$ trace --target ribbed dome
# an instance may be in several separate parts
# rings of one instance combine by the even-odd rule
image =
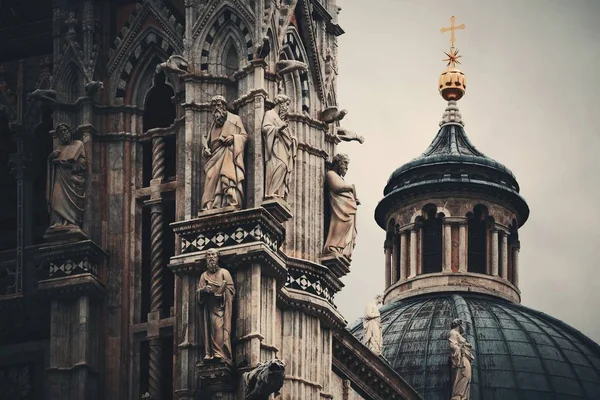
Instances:
[[[417,195],[453,191],[483,193],[494,196],[513,205],[519,214],[519,227],[525,222],[529,215],[529,209],[525,201],[519,193],[520,188],[514,175],[508,168],[477,150],[467,136],[462,124],[462,119],[455,102],[450,102],[444,114],[440,129],[430,145],[422,155],[401,166],[392,173],[384,190],[384,196],[375,211],[375,220],[384,230],[386,226],[385,215],[394,205]]]
[[[472,344],[475,351],[471,399],[600,399],[600,346],[573,328],[558,320],[540,312],[501,299],[472,294],[446,294],[429,295],[402,300],[384,305],[381,310],[384,348],[383,355],[397,372],[427,400],[449,400],[450,378],[448,333],[452,319],[461,318],[465,323],[465,338]],[[360,319],[349,328],[357,338],[362,339],[362,323]]]

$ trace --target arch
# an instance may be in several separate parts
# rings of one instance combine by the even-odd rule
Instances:
[[[80,65],[74,60],[72,60],[65,64],[65,67],[60,70],[56,79],[53,83],[53,87],[58,89],[57,94],[58,100],[65,103],[74,103],[83,93],[85,75]]]
[[[226,43],[227,39],[233,40],[236,44],[238,51],[240,63],[244,60],[249,61],[253,59],[253,49],[252,31],[248,28],[249,24],[233,9],[229,5],[224,5],[215,15],[209,24],[206,24],[211,28],[206,30],[206,33],[197,40],[194,46],[194,54],[199,54],[201,59],[193,61],[201,66],[199,71],[216,73],[210,70],[215,68],[221,55],[216,51],[223,48],[218,46]]]
[[[285,86],[289,85],[285,80],[290,80],[289,75],[294,81],[295,91],[291,97],[289,93],[285,93],[296,101],[293,102],[294,110],[299,113],[303,112],[307,113],[311,113],[311,91],[312,83],[310,79],[310,75],[308,71],[295,71],[283,76]],[[283,41],[279,56],[279,60],[294,60],[309,64],[309,59],[301,39],[295,27],[290,25]]]
[[[422,210],[422,217],[419,218],[422,231],[423,231],[422,254],[422,272],[427,273],[442,272],[442,220],[443,214],[438,212],[438,208],[431,203],[424,206]]]
[[[156,58],[165,61],[170,56],[181,52],[180,46],[172,41],[166,33],[153,26],[148,26],[146,30],[139,35],[129,48],[134,49],[128,53],[128,57],[122,59],[119,65],[111,75],[111,96],[122,101],[134,101],[134,104],[142,106],[145,95],[152,84],[152,79],[147,79],[153,75],[156,65],[149,65]],[[183,89],[178,79],[173,79],[172,75],[167,73],[167,76],[176,93]]]
[[[468,222],[467,265],[467,271],[484,274],[487,273],[487,264],[488,234],[489,212],[486,206],[480,204],[476,204],[472,212],[467,213]]]

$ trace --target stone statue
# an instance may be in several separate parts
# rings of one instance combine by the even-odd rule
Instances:
[[[379,356],[382,352],[383,343],[381,319],[379,309],[382,305],[383,299],[382,295],[378,295],[366,305],[363,321],[363,343],[374,353]]]
[[[275,97],[275,107],[271,110],[265,113],[262,125],[262,130],[265,146],[265,197],[270,198],[277,197],[286,200],[289,192],[289,185],[291,174],[294,168],[295,159],[297,154],[298,141],[289,128],[287,118],[287,114],[291,100],[287,95],[280,94]]]
[[[201,275],[196,293],[197,302],[202,308],[200,323],[205,352],[204,362],[224,362],[232,365],[231,329],[232,323],[232,313],[233,299],[235,295],[235,289],[231,274],[226,269],[219,267],[219,256],[217,250],[211,249],[206,253],[207,270]]]
[[[321,111],[321,121],[326,122],[324,123],[331,124],[337,122],[343,119],[347,115],[348,111],[344,109],[340,111],[337,106],[331,106],[326,108]]]
[[[330,222],[328,234],[324,249],[324,253],[332,253],[345,256],[350,259],[355,245],[355,239],[357,234],[356,221],[356,217],[357,207],[360,203],[356,195],[356,190],[354,185],[345,182],[344,177],[348,169],[349,159],[347,155],[343,154],[337,154],[333,157],[332,164],[332,169],[326,175],[326,182],[330,207]]]
[[[205,181],[201,204],[202,210],[216,209],[231,206],[241,209],[244,195],[243,190],[243,181],[245,176],[244,157],[244,151],[247,138],[247,134],[239,116],[229,113],[226,108],[226,99],[221,96],[214,96],[211,101],[213,108],[213,121],[208,133],[202,138],[203,154],[207,159],[204,166]]]
[[[160,63],[156,66],[155,73],[157,74],[164,70],[165,71],[174,73],[182,75],[188,73],[189,68],[189,64],[187,60],[179,55],[171,55],[164,63]]]
[[[98,81],[88,81],[90,82],[86,83],[84,88],[88,97],[93,97],[97,94],[99,90],[104,88],[103,83],[104,82]]]
[[[64,229],[68,230],[74,227],[81,227],[85,200],[85,187],[87,167],[83,142],[79,140],[73,140],[71,126],[61,123],[55,129],[60,142],[48,158],[47,189],[47,198],[50,216],[50,226],[48,230]]]
[[[245,400],[268,400],[271,394],[275,394],[275,397],[279,396],[279,391],[284,383],[285,371],[286,363],[280,359],[275,359],[268,362],[258,364],[256,368],[244,374],[245,394]]]
[[[470,386],[472,375],[471,362],[474,358],[472,354],[472,346],[462,335],[464,332],[462,325],[463,321],[460,319],[454,319],[451,324],[451,328],[448,337],[451,353],[451,379],[452,389],[451,400],[470,400]]]
[[[360,143],[361,144],[363,144],[365,140],[363,136],[356,133],[348,130],[344,128],[338,128],[336,134],[337,132],[337,137],[342,141],[348,142],[352,141],[356,141]]]

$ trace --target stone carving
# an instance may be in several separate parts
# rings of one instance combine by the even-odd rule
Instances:
[[[69,125],[62,123],[56,127],[56,133],[59,139],[59,143],[48,159],[47,190],[47,198],[50,215],[50,226],[47,231],[60,230],[68,230],[81,227],[85,200],[85,188],[87,165],[83,141],[73,139],[73,132]]]
[[[464,332],[462,319],[454,319],[451,324],[451,329],[448,335],[449,344],[451,352],[451,382],[452,388],[451,400],[470,400],[470,387],[472,375],[471,363],[474,358],[472,352],[472,346],[462,335]]]
[[[196,293],[197,302],[202,307],[200,322],[205,354],[203,362],[224,362],[232,366],[231,328],[232,324],[232,313],[233,299],[235,295],[235,289],[231,274],[219,265],[219,255],[216,250],[211,249],[206,252],[207,270],[201,275]]]
[[[27,94],[27,98],[33,101],[37,101],[45,103],[52,103],[56,102],[57,91],[53,90],[37,89]]]
[[[186,59],[179,55],[171,55],[165,62],[159,63],[156,67],[155,73],[157,74],[164,70],[164,71],[179,74],[181,75],[189,73],[189,64]]]
[[[91,81],[87,83],[86,83],[84,89],[85,87],[86,95],[89,97],[93,97],[97,94],[99,90],[104,88],[103,83],[104,82],[98,81]]]
[[[374,353],[379,356],[382,352],[383,343],[381,319],[379,309],[382,305],[383,299],[382,295],[378,295],[366,305],[363,321],[363,343]]]
[[[356,222],[356,217],[357,207],[360,203],[356,195],[356,190],[354,185],[345,182],[344,177],[348,169],[349,159],[347,155],[343,154],[337,154],[333,157],[332,164],[332,170],[328,171],[326,175],[326,182],[330,207],[330,224],[324,252],[345,256],[350,259],[355,245],[355,241],[357,233]]]
[[[293,60],[281,60],[276,63],[277,69],[279,74],[282,75],[296,71],[307,71],[308,69],[307,64],[301,61]]]
[[[66,28],[65,37],[68,41],[73,42],[75,41],[76,37],[76,30],[78,26],[79,23],[76,17],[74,12],[69,12],[68,16],[64,22],[65,28]]]
[[[244,151],[247,138],[247,134],[239,116],[229,113],[226,108],[226,99],[221,96],[214,96],[211,101],[214,119],[209,130],[202,140],[204,150],[203,154],[207,159],[204,166],[205,182],[201,203],[202,210],[216,209],[231,206],[241,208],[244,196],[243,189],[243,181],[245,177],[244,156]]]
[[[321,120],[326,123],[329,124],[339,121],[343,119],[347,113],[347,110],[339,110],[337,106],[331,106],[321,111]]]
[[[353,141],[357,141],[361,144],[363,144],[365,140],[363,136],[356,133],[343,128],[338,128],[337,131],[337,137],[341,140],[347,142]]]
[[[325,92],[331,92],[335,88],[335,84],[338,73],[337,63],[332,51],[330,47],[328,47],[325,54],[323,58],[324,62],[325,82]]]
[[[276,197],[286,200],[289,192],[289,184],[297,153],[298,143],[296,138],[292,133],[288,125],[287,114],[291,100],[288,96],[280,94],[275,97],[275,107],[264,114],[262,126],[262,131],[265,147],[265,198],[271,198]]]
[[[268,400],[270,395],[274,394],[276,398],[280,394],[279,391],[284,383],[286,362],[278,359],[274,359],[267,362],[258,364],[254,370],[244,373],[245,395],[245,400]]]

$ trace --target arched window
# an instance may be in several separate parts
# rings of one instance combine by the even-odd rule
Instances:
[[[441,218],[436,218],[436,209],[434,205],[423,210],[424,218],[422,222],[423,237],[422,252],[422,260],[423,266],[422,271],[424,274],[429,273],[442,272],[442,222]]]
[[[487,232],[486,223],[487,211],[484,206],[479,205],[474,208],[474,212],[467,215],[468,219],[468,272],[482,273],[482,274],[486,273],[487,267]]]

